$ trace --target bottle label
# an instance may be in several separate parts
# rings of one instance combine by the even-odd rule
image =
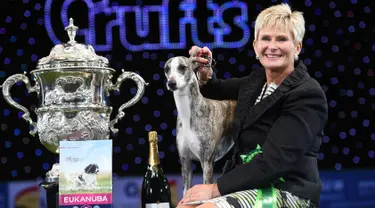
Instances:
[[[164,202],[162,203],[149,203],[145,204],[145,208],[170,208],[170,204],[168,202]]]

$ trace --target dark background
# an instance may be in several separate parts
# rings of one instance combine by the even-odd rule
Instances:
[[[217,61],[218,77],[224,78],[246,76],[259,64],[254,56],[252,42],[254,33],[252,25],[259,11],[271,5],[282,2],[289,2],[293,8],[303,12],[306,22],[306,32],[303,44],[304,49],[300,56],[307,66],[312,77],[316,78],[326,93],[329,106],[329,118],[319,156],[319,168],[323,170],[329,169],[338,171],[350,169],[365,169],[374,167],[373,158],[375,154],[374,105],[375,87],[374,80],[375,40],[375,6],[372,0],[299,1],[275,1],[253,0],[247,2],[251,36],[249,42],[241,48],[230,49],[226,48],[213,48],[214,57]],[[146,89],[143,99],[135,105],[125,110],[126,115],[116,126],[121,130],[117,136],[112,136],[114,149],[113,154],[113,171],[116,176],[144,175],[148,156],[147,131],[156,130],[159,134],[159,147],[162,164],[166,174],[179,173],[180,168],[175,141],[175,128],[176,112],[172,94],[166,90],[163,69],[164,62],[170,57],[180,55],[187,56],[189,48],[193,45],[190,28],[187,27],[187,45],[185,49],[174,50],[168,49],[137,51],[130,51],[123,47],[119,40],[119,30],[115,27],[113,31],[113,49],[108,52],[96,52],[110,60],[110,64],[116,71],[114,82],[123,67],[127,71],[136,71],[150,84]],[[47,56],[54,44],[47,34],[44,19],[44,1],[36,0],[1,0],[0,5],[0,83],[13,74],[33,71],[40,58]],[[13,108],[0,95],[0,180],[22,180],[43,177],[59,157],[47,151],[40,143],[37,137],[28,135],[29,125],[21,118],[22,114]],[[158,39],[158,17],[150,15],[150,35],[145,38],[138,38],[135,34],[135,17],[130,15],[127,24],[129,39],[135,43],[154,42]],[[199,38],[207,42],[212,41],[212,37],[207,31],[206,19],[213,14],[205,7],[206,1],[198,1],[194,15],[199,21]],[[75,25],[84,28],[88,28],[87,15],[88,10],[83,1],[77,1],[67,13],[75,19]],[[37,102],[36,94],[28,95],[23,84],[13,88],[12,97],[29,109],[35,109]],[[135,85],[130,81],[123,84],[120,94],[112,94],[113,118],[121,103],[130,98]],[[169,1],[170,24],[178,27],[178,20],[185,14],[177,9],[181,1]],[[68,40],[58,11],[52,18],[58,38],[64,42]],[[97,20],[97,41],[105,41],[104,26],[114,17],[110,14]],[[109,1],[114,5],[160,5],[161,1],[128,1]],[[232,19],[239,11],[231,10],[223,14],[224,21],[232,24]],[[171,40],[178,40],[178,29],[170,26]],[[238,36],[240,31],[234,28],[229,38]],[[219,172],[223,164],[223,159],[215,166],[215,171]],[[60,8],[63,1],[54,1],[54,8]],[[83,36],[77,36],[77,42],[84,42]],[[201,171],[199,163],[195,163],[196,171]],[[221,5],[225,1],[213,1]],[[37,120],[33,113],[33,121]]]

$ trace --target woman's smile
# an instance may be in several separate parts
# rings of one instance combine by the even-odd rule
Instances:
[[[283,56],[279,54],[265,54],[266,57],[270,60],[277,60]]]

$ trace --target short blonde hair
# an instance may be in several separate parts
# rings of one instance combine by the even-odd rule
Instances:
[[[254,39],[257,40],[258,36],[259,30],[265,26],[284,26],[289,29],[292,33],[294,37],[294,42],[297,44],[302,42],[305,32],[305,21],[302,12],[296,11],[292,12],[290,6],[284,3],[272,6],[262,11],[258,16],[255,23],[255,34]]]

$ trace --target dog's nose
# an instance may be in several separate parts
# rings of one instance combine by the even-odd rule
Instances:
[[[170,90],[175,90],[177,85],[176,81],[175,80],[171,80],[167,82],[167,85]]]

